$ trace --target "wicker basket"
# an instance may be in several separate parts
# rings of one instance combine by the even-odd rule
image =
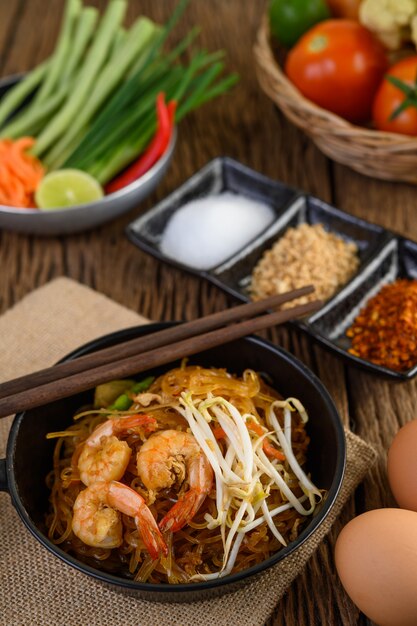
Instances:
[[[254,50],[258,80],[263,90],[282,111],[287,118],[309,135],[322,152],[331,158],[365,175],[387,180],[412,182],[417,185],[417,139],[393,133],[387,133],[353,125],[340,117],[316,105],[304,97],[287,78],[277,62],[271,47],[268,20],[264,17],[258,32]]]

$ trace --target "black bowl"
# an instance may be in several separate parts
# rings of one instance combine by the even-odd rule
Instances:
[[[149,600],[170,601],[193,601],[232,591],[295,551],[321,524],[333,505],[343,478],[346,454],[344,432],[339,416],[331,398],[319,379],[304,365],[287,352],[257,337],[248,337],[195,355],[190,362],[210,366],[226,367],[229,371],[241,374],[243,369],[249,368],[265,373],[270,383],[285,396],[297,396],[303,403],[311,416],[306,428],[311,439],[308,455],[308,468],[316,485],[327,490],[327,496],[317,512],[296,540],[259,565],[217,580],[192,584],[171,585],[140,583],[85,565],[50,542],[47,536],[44,519],[48,506],[48,492],[44,479],[51,469],[54,441],[45,439],[48,432],[64,429],[71,423],[72,416],[79,407],[91,401],[93,392],[86,392],[17,415],[13,423],[8,442],[6,459],[0,460],[0,489],[9,491],[16,510],[31,533],[51,552],[76,569],[116,588]],[[171,324],[153,324],[133,328],[110,334],[83,346],[64,359],[68,360],[166,327]],[[153,371],[157,375],[171,368],[171,364]]]

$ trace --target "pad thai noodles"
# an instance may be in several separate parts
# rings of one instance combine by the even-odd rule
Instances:
[[[63,432],[49,433],[48,437],[57,438],[52,469],[47,478],[51,506],[46,518],[49,539],[86,564],[142,582],[163,583],[187,583],[215,579],[256,565],[296,539],[324,494],[313,484],[305,468],[309,440],[305,428],[308,413],[297,398],[284,399],[254,371],[246,370],[240,378],[222,369],[191,366],[185,362],[158,377],[140,381],[120,380],[101,385],[95,389],[94,406],[84,408],[74,416],[74,423]]]

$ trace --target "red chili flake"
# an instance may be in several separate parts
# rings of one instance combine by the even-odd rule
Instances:
[[[383,287],[376,296],[372,297],[358,315],[346,334],[351,340],[351,346],[349,352],[364,359],[394,370],[403,371],[410,369],[417,363],[417,280],[400,279]]]

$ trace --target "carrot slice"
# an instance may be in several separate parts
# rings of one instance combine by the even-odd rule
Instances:
[[[281,451],[276,448],[265,438],[262,445],[264,451],[267,456],[275,458],[280,461],[284,461],[286,457]],[[247,428],[256,434],[260,437],[264,435],[265,432],[261,425],[253,421],[247,422]],[[224,430],[219,426],[215,426],[212,430],[214,437],[218,440],[225,438],[226,434]]]
[[[39,183],[45,173],[45,171],[40,161],[26,151],[33,146],[35,142],[34,137],[22,137],[15,141],[8,139],[0,140],[0,202],[8,206],[20,207],[24,208],[34,206],[34,194]]]
[[[277,449],[265,438],[263,442],[263,447],[262,445],[264,451],[267,456],[273,457],[281,461],[284,461],[286,457],[281,451]],[[265,435],[265,432],[261,426],[254,421],[250,421],[247,425],[248,429],[253,431],[259,436]]]
[[[218,426],[217,426],[212,429],[212,431],[214,436],[217,440],[224,439],[226,435],[225,432],[222,427]]]

